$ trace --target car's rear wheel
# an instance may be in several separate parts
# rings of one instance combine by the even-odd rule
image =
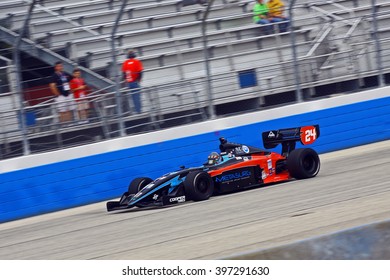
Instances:
[[[287,161],[287,167],[289,172],[291,176],[297,179],[303,179],[315,177],[318,173],[320,169],[320,160],[318,155],[313,149],[307,148],[297,149],[292,151],[289,155]]]
[[[190,172],[186,177],[184,184],[184,188],[186,196],[189,200],[200,201],[209,199],[212,195],[214,191],[214,183],[211,177],[207,172],[201,171],[196,171],[194,172]]]
[[[138,177],[140,178],[136,178],[129,184],[128,191],[129,194],[136,194],[150,183],[153,181],[153,180],[147,177]]]

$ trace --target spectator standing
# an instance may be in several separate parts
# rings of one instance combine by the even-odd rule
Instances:
[[[73,93],[76,102],[80,123],[87,123],[88,121],[88,113],[89,105],[87,99],[86,101],[87,91],[87,87],[84,80],[81,76],[81,72],[80,69],[75,69],[73,72],[73,78],[70,82],[70,87]]]
[[[52,92],[55,97],[57,110],[58,109],[60,122],[68,122],[72,121],[73,117],[73,111],[75,107],[73,95],[71,91],[69,83],[70,81],[70,76],[65,73],[64,74],[62,62],[55,62],[54,71],[55,71],[50,80],[50,84],[49,85]]]
[[[127,83],[130,90],[130,93],[135,110],[138,114],[142,112],[141,105],[141,94],[140,96],[141,87],[140,85],[142,77],[143,71],[143,66],[141,61],[136,58],[136,53],[133,51],[129,51],[127,56],[127,60],[123,63],[122,68],[122,72],[124,73],[125,79]],[[130,104],[130,99],[129,102]]]
[[[286,32],[289,24],[289,22],[288,18],[283,15],[285,6],[282,0],[270,0],[267,2],[267,6],[269,11],[268,16],[268,20],[272,23],[280,23],[279,26],[279,31],[282,32]]]
[[[273,33],[273,26],[267,24],[271,23],[269,19],[268,18],[269,9],[267,5],[268,4],[265,4],[263,0],[256,0],[256,3],[253,8],[253,19],[254,23],[262,25],[268,25],[263,27],[263,30],[266,35]]]

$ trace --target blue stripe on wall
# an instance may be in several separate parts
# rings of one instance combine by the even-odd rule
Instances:
[[[87,204],[120,196],[132,178],[140,176],[157,177],[167,172],[178,169],[179,165],[197,166],[204,162],[209,152],[218,150],[218,138],[222,136],[226,137],[231,141],[262,147],[261,138],[261,132],[266,130],[301,126],[311,124],[320,124],[321,137],[311,146],[320,153],[332,151],[384,140],[390,139],[390,97],[379,99],[308,113],[262,122],[233,128],[184,138],[97,155],[6,173],[0,175],[0,222],[2,222]]]

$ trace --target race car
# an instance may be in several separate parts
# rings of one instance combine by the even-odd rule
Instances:
[[[219,152],[212,152],[205,163],[198,167],[187,168],[183,167],[176,171],[164,175],[154,180],[144,177],[136,178],[131,181],[127,191],[121,197],[119,201],[107,201],[107,210],[111,211],[136,207],[163,206],[181,203],[189,200],[198,201],[207,200],[213,195],[225,193],[262,186],[267,184],[288,181],[292,179],[305,179],[315,177],[320,169],[320,160],[318,155],[312,148],[302,148],[296,149],[296,142],[300,141],[304,145],[312,144],[320,135],[319,125],[311,125],[302,127],[267,131],[262,133],[263,144],[266,149],[272,149],[281,144],[282,148],[281,154],[256,148],[248,145],[228,142],[226,138],[220,138]]]

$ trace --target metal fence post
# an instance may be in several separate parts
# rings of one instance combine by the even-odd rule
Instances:
[[[210,58],[208,50],[208,41],[206,32],[207,30],[207,21],[209,13],[213,4],[215,0],[210,0],[208,3],[207,7],[202,19],[202,35],[203,51],[205,64],[206,76],[206,89],[208,100],[208,110],[209,116],[212,120],[216,118],[215,109],[213,105],[213,97],[211,81],[211,75]]]
[[[380,40],[378,36],[378,31],[377,10],[377,5],[376,0],[372,0],[372,26],[373,24],[372,36],[375,42],[377,68],[379,75],[378,77],[379,81],[379,86],[382,86],[381,87],[385,85],[385,77],[383,71],[382,57],[381,54],[382,53]]]
[[[30,5],[23,23],[15,42],[13,52],[13,60],[15,65],[15,69],[16,91],[19,96],[20,116],[20,122],[22,135],[23,151],[24,155],[29,155],[31,151],[30,150],[26,120],[26,116],[24,106],[24,98],[21,83],[22,79],[21,76],[20,53],[20,47],[22,40],[23,36],[27,33],[27,27],[29,24],[34,8],[36,4],[37,0],[33,0]]]
[[[118,68],[118,64],[117,57],[118,53],[115,44],[115,38],[117,31],[120,19],[121,19],[128,1],[129,0],[123,0],[121,7],[116,19],[111,35],[111,49],[113,65],[113,72],[115,76],[115,96],[117,111],[119,117],[118,120],[120,136],[124,136],[126,135],[125,131],[125,127],[123,119],[123,116],[120,91],[120,82],[121,82],[119,69]]]
[[[294,28],[294,24],[293,13],[292,9],[295,4],[296,0],[292,0],[289,4],[288,11],[290,23],[290,33],[291,45],[293,60],[294,72],[296,87],[296,99],[298,103],[303,101],[302,95],[301,84],[301,77],[300,77],[298,61],[296,45],[296,36]]]

